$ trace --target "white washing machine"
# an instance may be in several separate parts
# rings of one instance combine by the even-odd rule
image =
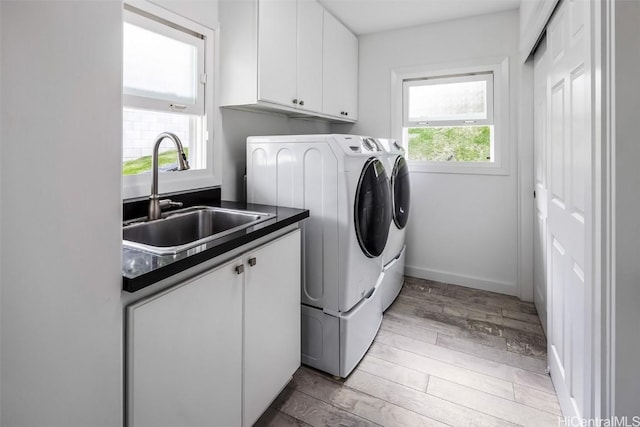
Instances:
[[[387,242],[392,216],[390,185],[384,164],[386,154],[376,142],[359,136],[349,135],[298,135],[253,137],[247,138],[247,202],[310,209],[310,217],[302,223],[303,238],[302,339],[302,362],[306,364],[337,376],[346,377],[364,355],[378,331],[382,318],[382,306],[379,289],[383,279],[381,258]]]
[[[391,305],[399,293],[404,283],[405,254],[406,250],[405,240],[406,226],[409,218],[410,200],[410,180],[409,171],[405,156],[405,150],[396,140],[388,139],[377,139],[376,142],[386,151],[386,162],[387,172],[390,178],[391,188],[393,220],[390,225],[389,238],[382,257],[384,277],[380,287],[380,295],[384,312]]]

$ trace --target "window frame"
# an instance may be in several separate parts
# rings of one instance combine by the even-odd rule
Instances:
[[[148,96],[129,94],[125,93],[123,88],[123,102],[125,106],[133,108],[182,113],[196,115],[205,115],[205,84],[200,84],[206,75],[205,52],[205,38],[200,34],[187,28],[183,28],[155,17],[131,7],[126,4],[123,14],[123,21],[147,30],[196,47],[198,52],[197,59],[197,80],[196,103],[191,103],[181,100],[160,99]]]
[[[472,126],[493,125],[491,154],[493,161],[489,162],[451,162],[407,160],[411,172],[432,173],[479,174],[492,175],[509,175],[511,151],[509,142],[510,138],[509,97],[509,57],[493,57],[491,58],[477,59],[456,63],[423,65],[393,69],[391,73],[391,82],[392,104],[391,119],[392,137],[402,142],[408,154],[408,127],[461,126]],[[405,94],[406,82],[414,82],[430,80],[461,79],[483,74],[493,74],[493,109],[487,111],[488,115],[492,112],[492,123],[484,124],[479,120],[474,123],[461,124],[460,121],[433,121],[427,126],[412,123],[405,120],[405,116],[407,101]]]
[[[403,80],[403,127],[433,127],[493,125],[493,99],[494,95],[493,84],[493,72],[485,72],[454,76],[439,76],[417,79],[407,79]],[[409,115],[409,91],[412,87],[436,85],[472,82],[485,81],[487,92],[486,106],[487,110],[485,119],[475,119],[471,118],[463,119],[444,120],[440,119],[410,120]]]
[[[126,15],[131,12],[156,21],[160,24],[189,33],[201,35],[203,42],[204,65],[205,77],[200,80],[202,88],[203,99],[202,108],[206,129],[204,133],[204,148],[206,152],[204,168],[159,174],[159,188],[162,194],[206,187],[219,186],[221,182],[221,172],[220,145],[216,138],[221,135],[219,105],[219,74],[218,69],[219,47],[218,26],[210,27],[191,20],[163,7],[154,4],[145,0],[130,0],[123,3],[122,26],[127,19]],[[151,173],[122,176],[122,199],[128,199],[139,198],[149,196],[151,184]],[[122,101],[123,112],[125,107],[150,109],[155,111],[188,114],[194,115],[194,110],[182,109],[150,108],[148,103],[146,108],[142,105],[133,105],[126,103],[135,98],[135,95],[125,95],[123,86]],[[163,105],[167,106],[167,101],[159,100]],[[121,141],[121,151],[123,147],[123,141]]]

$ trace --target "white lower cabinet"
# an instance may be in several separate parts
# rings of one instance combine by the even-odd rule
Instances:
[[[250,426],[256,421],[287,383],[300,364],[300,279],[301,275],[300,232],[296,230],[295,235],[289,235],[273,244],[264,246],[249,254],[247,258],[249,267],[245,270],[244,355],[243,419],[243,426]]]
[[[234,268],[242,262],[238,259],[165,292],[128,307],[128,354],[127,367],[128,389],[128,425],[132,427],[153,426],[157,427],[221,425],[240,425],[242,358],[242,278],[237,275]]]
[[[300,364],[300,232],[297,230],[250,251],[237,258],[159,294],[130,305],[127,309],[127,426],[132,427],[158,427],[251,426],[287,383]]]

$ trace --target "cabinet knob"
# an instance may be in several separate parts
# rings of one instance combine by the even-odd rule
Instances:
[[[248,262],[251,267],[255,266],[257,263],[257,259],[254,257],[248,259]]]
[[[292,103],[294,104],[298,104],[298,99],[293,99]]]
[[[299,105],[303,106],[304,105],[304,101],[302,100],[300,100],[299,103]]]
[[[236,274],[239,275],[243,273],[244,271],[244,265],[239,265],[235,267]]]

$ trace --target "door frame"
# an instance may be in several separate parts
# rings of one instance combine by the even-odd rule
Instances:
[[[613,214],[615,205],[614,192],[615,159],[613,155],[615,138],[615,113],[613,72],[615,63],[615,2],[611,0],[592,0],[591,30],[592,116],[592,150],[593,228],[591,234],[593,291],[587,306],[593,315],[589,338],[591,349],[591,389],[589,394],[593,413],[588,416],[603,419],[613,416],[615,405],[615,279],[615,254],[613,250],[615,242],[615,223]],[[533,264],[532,259],[533,217],[534,207],[532,199],[533,183],[533,67],[532,55],[536,46],[529,52],[521,52],[520,115],[518,151],[519,173],[519,254],[518,274],[521,299],[528,300],[533,297]],[[544,35],[546,24],[541,29],[539,39]]]
[[[594,120],[592,132],[594,136],[593,182],[594,190],[594,261],[594,315],[592,343],[594,348],[593,363],[593,395],[594,417],[608,418],[614,415],[615,401],[615,269],[615,255],[613,250],[615,241],[614,205],[614,184],[615,160],[613,156],[615,136],[615,113],[613,72],[615,61],[614,39],[615,29],[615,2],[608,0],[602,1],[594,0],[592,23],[592,60],[594,71]]]

